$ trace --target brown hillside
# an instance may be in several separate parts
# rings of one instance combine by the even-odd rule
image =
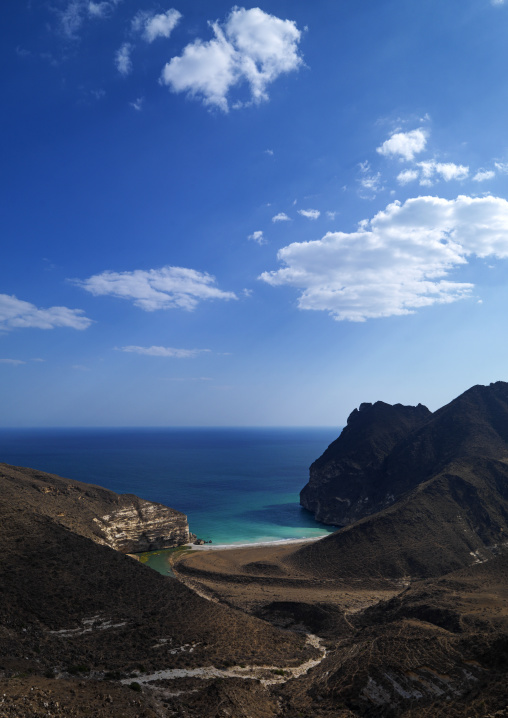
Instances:
[[[33,473],[27,470],[24,484],[22,468],[15,477],[18,495],[6,479],[1,479],[0,532],[2,547],[0,555],[0,670],[6,676],[18,671],[69,673],[78,669],[99,676],[113,672],[125,675],[140,666],[146,671],[241,662],[260,664],[273,660],[282,665],[301,662],[314,652],[302,637],[275,629],[261,621],[202,598],[175,580],[163,577],[135,560],[73,531],[48,515],[51,493],[42,496],[45,508],[38,511],[33,506]],[[45,486],[59,486],[50,475],[44,477]],[[90,486],[92,498],[103,490]]]

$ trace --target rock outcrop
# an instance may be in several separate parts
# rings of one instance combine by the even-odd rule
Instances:
[[[186,515],[163,505],[142,500],[135,496],[125,495],[124,500],[128,503],[106,515],[94,519],[100,528],[106,544],[123,553],[133,553],[156,550],[174,547],[188,543],[196,537],[190,533]]]
[[[383,462],[398,443],[412,431],[422,426],[433,414],[421,403],[417,407],[389,404],[379,401],[374,404],[363,403],[351,413],[341,434],[310,467],[310,478],[300,495],[300,504],[314,514],[316,519],[324,523],[341,526],[347,525],[386,506],[395,500],[389,487],[384,495],[379,496],[377,486]]]
[[[0,477],[3,499],[21,497],[34,512],[48,517],[72,531],[123,553],[133,553],[170,548],[186,544],[196,538],[190,533],[186,515],[162,504],[147,501],[132,494],[117,494],[104,488],[29,469],[0,464]]]

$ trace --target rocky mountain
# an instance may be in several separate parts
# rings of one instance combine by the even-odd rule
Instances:
[[[302,566],[320,563],[333,575],[349,576],[370,575],[398,577],[435,576],[488,559],[508,546],[508,383],[498,382],[489,386],[476,386],[433,414],[421,407],[406,407],[375,404],[355,413],[340,437],[311,468],[312,479],[302,493],[304,506],[316,506],[316,515],[347,526],[317,543],[303,548],[291,559]],[[363,458],[357,447],[363,444],[366,448]],[[414,421],[403,423],[402,417],[411,416]]]
[[[300,493],[300,501],[302,506],[312,512],[320,522],[336,525],[345,525],[379,509],[390,500],[390,494],[380,499],[375,498],[377,491],[376,483],[382,470],[383,462],[398,443],[414,430],[422,426],[433,414],[421,404],[415,407],[398,404],[393,406],[378,400],[375,404],[363,403],[351,413],[341,434],[311,466],[309,482]]]
[[[16,504],[20,502],[35,515],[45,516],[65,528],[124,553],[132,553],[170,548],[188,543],[194,536],[190,534],[187,518],[183,513],[158,503],[150,502],[130,494],[119,495],[104,488],[29,469],[0,464],[0,484],[2,488],[2,500]]]

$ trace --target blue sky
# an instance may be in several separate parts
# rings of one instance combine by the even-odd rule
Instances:
[[[506,331],[508,232],[508,88],[503,78],[508,59],[508,1],[476,0],[409,2],[402,0],[269,1],[254,7],[209,0],[175,3],[122,0],[6,0],[2,26],[2,151],[0,301],[0,388],[2,426],[343,425],[350,411],[362,401],[423,403],[434,410],[474,384],[508,379],[508,335]]]

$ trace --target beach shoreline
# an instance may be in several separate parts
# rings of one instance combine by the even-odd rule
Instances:
[[[258,542],[225,544],[207,544],[201,545],[189,544],[185,544],[185,547],[195,551],[202,551],[227,550],[255,548],[272,547],[301,544],[317,541],[331,534],[324,534],[321,536],[304,538],[286,539],[282,539]]]

